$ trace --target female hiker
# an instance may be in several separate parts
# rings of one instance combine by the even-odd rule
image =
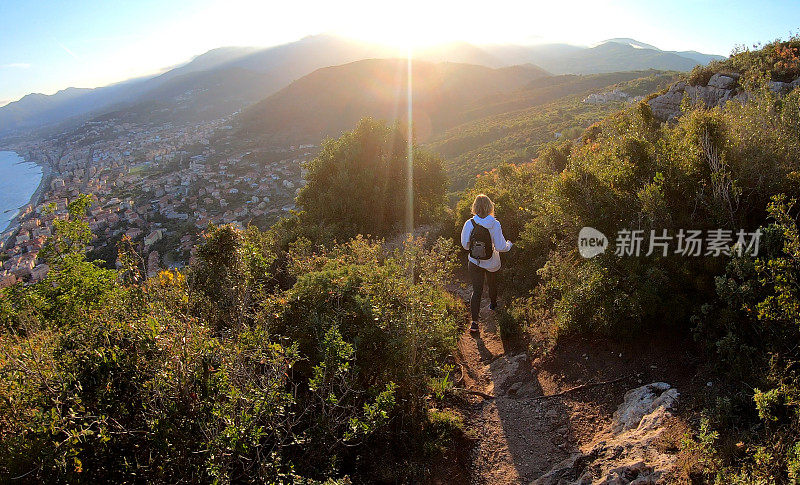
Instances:
[[[494,310],[497,306],[497,271],[502,267],[499,252],[506,252],[511,249],[512,243],[506,240],[502,232],[500,223],[494,216],[494,204],[488,196],[481,194],[475,197],[471,210],[473,217],[465,222],[461,235],[461,243],[465,250],[469,251],[468,265],[473,291],[470,302],[472,323],[469,331],[475,333],[479,331],[478,324],[481,300],[485,279],[488,286],[490,301],[490,309]]]

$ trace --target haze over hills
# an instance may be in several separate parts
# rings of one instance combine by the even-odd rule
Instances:
[[[318,69],[365,59],[400,57],[406,53],[384,46],[364,43],[331,35],[308,36],[296,42],[267,48],[241,47],[225,47],[211,50],[159,75],[141,78],[94,89],[69,88],[52,95],[32,94],[0,108],[0,134],[70,121],[79,122],[89,117],[111,112],[126,113],[131,116],[159,113],[153,120],[170,121],[228,115],[273,94],[293,81]],[[723,57],[692,52],[669,52],[629,39],[611,39],[593,47],[583,47],[561,44],[477,46],[463,42],[454,42],[416,51],[415,58],[433,62],[457,62],[496,68],[522,64],[533,64],[554,74],[572,73],[579,74],[647,69],[674,70],[688,70],[699,63],[703,64]]]
[[[294,82],[287,87],[244,111],[240,117],[241,130],[247,136],[277,144],[316,143],[323,137],[336,135],[366,116],[390,120],[403,118],[407,109],[407,61],[403,59],[370,59],[318,70]],[[495,69],[469,64],[415,61],[412,68],[414,105],[414,115],[418,137],[423,140],[433,133],[464,121],[464,113],[478,106],[487,97],[501,93],[519,90],[534,80],[548,75],[544,70],[532,65],[518,66]]]
[[[116,102],[123,102],[143,84],[144,80],[135,80],[127,82],[93,89],[77,88],[68,88],[51,95],[37,94],[29,94],[19,100],[0,107],[0,134],[16,129],[44,126],[100,110]]]
[[[663,51],[654,46],[628,38],[614,38],[603,41],[592,47],[582,47],[565,44],[546,44],[527,47],[515,46],[486,46],[485,51],[509,64],[533,63],[555,74],[586,74],[647,69],[687,71],[699,64],[706,64],[715,60],[723,60],[723,56],[701,53],[693,51]]]
[[[175,116],[182,117],[189,111],[207,111],[212,115],[229,114],[270,94],[296,79],[318,68],[373,56],[375,52],[372,47],[355,41],[333,36],[310,36],[293,43],[262,49],[243,47],[232,47],[216,49],[196,57],[189,62],[154,77],[83,91],[81,96],[73,96],[67,101],[61,92],[51,96],[33,95],[39,101],[35,106],[25,98],[0,108],[0,133],[22,128],[38,127],[67,120],[71,117],[133,108],[134,111],[148,111],[147,103],[158,103],[165,107],[173,106],[176,110]],[[216,92],[212,107],[204,103],[210,99],[209,90]]]
[[[463,189],[477,175],[498,165],[500,161],[523,163],[535,158],[540,147],[558,135],[572,139],[597,119],[652,92],[661,90],[680,77],[680,72],[649,70],[579,75],[551,75],[533,65],[517,66],[495,69],[465,64],[416,61],[413,66],[415,139],[443,156],[454,190]],[[406,59],[382,59],[361,61],[318,70],[243,111],[234,118],[233,138],[251,150],[272,150],[294,145],[315,144],[326,137],[337,138],[364,117],[403,122],[407,114]],[[614,95],[601,102],[582,101],[593,93],[603,100],[603,93]]]
[[[675,71],[657,71],[650,70],[584,75],[566,75],[546,77],[534,81],[524,90],[499,96],[498,102],[483,108],[483,116],[470,116],[471,120],[434,135],[425,145],[443,156],[453,190],[461,190],[475,182],[475,176],[498,166],[501,162],[514,163],[526,163],[541,155],[541,148],[548,142],[570,140],[579,136],[594,122],[650,93],[660,91],[679,79],[683,75]],[[584,102],[590,93],[605,93],[619,96],[609,96],[605,102]]]

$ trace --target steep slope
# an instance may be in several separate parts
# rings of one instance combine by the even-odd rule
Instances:
[[[483,301],[479,334],[463,333],[458,343],[459,383],[466,391],[462,411],[475,437],[474,446],[469,452],[468,478],[457,481],[479,484],[512,483],[533,483],[543,485],[591,483],[669,483],[677,478],[676,464],[679,459],[680,440],[688,426],[677,403],[698,391],[694,376],[696,357],[690,344],[672,336],[665,336],[655,345],[645,339],[624,343],[602,338],[565,340],[545,356],[524,351],[514,338],[504,338],[497,315]],[[462,287],[454,291],[461,299],[468,300],[470,291]],[[647,354],[639,350],[644,343],[649,344]],[[453,475],[462,470],[446,470]],[[444,483],[456,483],[443,478]]]
[[[317,142],[325,136],[334,136],[351,127],[361,118],[367,116],[390,120],[400,119],[405,116],[407,95],[407,61],[402,59],[372,59],[321,69],[296,81],[281,91],[246,110],[240,117],[240,131],[246,136],[274,143]],[[413,65],[413,83],[414,113],[418,139],[424,140],[450,126],[465,121],[464,115],[487,97],[523,88],[531,81],[547,74],[539,68],[531,65],[497,69],[474,65],[415,61]]]
[[[495,104],[482,107],[484,116],[475,116],[473,120],[446,130],[431,139],[427,146],[445,156],[453,190],[465,189],[476,176],[505,162],[516,163],[527,162],[538,155],[541,146],[562,136],[569,138],[580,135],[584,128],[621,108],[627,101],[616,101],[604,103],[586,103],[581,101],[590,93],[613,91],[617,88],[629,96],[629,100],[664,88],[677,79],[679,73],[652,71],[636,71],[582,76],[573,75],[555,76],[532,81],[526,89],[508,95]]]
[[[36,94],[31,94],[0,108],[0,134],[6,133],[16,129],[41,126],[62,121],[95,112],[112,104],[125,101],[138,90],[144,87],[145,80],[138,79],[126,82],[93,89],[68,88],[52,95]]]
[[[273,90],[269,74],[252,71],[236,67],[225,67],[208,71],[189,73],[177,76],[138,96],[134,102],[121,104],[110,107],[103,117],[137,123],[149,123],[195,121],[208,120],[226,116],[270,94]]]
[[[216,49],[196,57],[186,64],[175,67],[159,75],[99,88],[78,90],[71,88],[51,96],[39,95],[0,107],[0,134],[17,129],[44,126],[65,121],[74,117],[96,115],[127,108],[137,112],[146,112],[148,102],[168,106],[172,99],[182,96],[175,108],[178,119],[182,119],[188,109],[215,115],[225,115],[257,101],[285,86],[292,81],[321,67],[372,57],[383,52],[376,47],[329,35],[307,37],[295,42],[263,49],[247,47],[232,47]],[[164,121],[174,120],[166,111],[161,114]],[[215,86],[216,98],[208,94],[209,86]]]
[[[81,97],[91,90],[87,89],[73,88],[67,88],[49,96],[39,93],[28,94],[22,98],[3,107],[3,111],[7,119],[14,122],[19,122],[27,116],[40,116],[49,110],[53,110],[68,104],[76,98]]]
[[[165,81],[172,78],[196,72],[205,71],[232,64],[261,50],[255,47],[220,47],[208,51],[194,57],[189,61],[178,65],[172,68],[167,70],[158,77],[160,81]]]

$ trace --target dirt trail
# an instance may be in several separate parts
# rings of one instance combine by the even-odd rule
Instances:
[[[480,484],[532,483],[566,460],[596,445],[612,428],[612,415],[626,391],[652,377],[647,371],[624,375],[644,365],[634,365],[616,348],[596,350],[590,346],[592,356],[584,353],[586,346],[569,349],[560,356],[531,361],[524,350],[507,348],[501,338],[495,313],[488,308],[488,302],[484,301],[481,310],[480,335],[464,332],[459,342],[464,388],[495,396],[491,399],[470,394],[466,406],[467,426],[478,436],[470,457],[469,483]],[[583,384],[612,381],[606,385],[582,388],[559,396],[553,395]],[[461,288],[454,292],[466,301],[470,290]],[[648,370],[658,373],[656,365],[647,365]],[[630,483],[624,479],[618,483]]]
[[[559,399],[535,399],[543,394],[542,384],[537,380],[525,353],[507,353],[500,338],[494,313],[484,304],[481,310],[481,330],[479,335],[465,333],[458,342],[465,369],[464,384],[466,388],[494,395],[494,400],[475,396],[470,397],[469,426],[478,436],[478,441],[472,453],[471,483],[527,483],[540,476],[558,462],[566,458],[574,447],[567,422],[567,412]],[[467,298],[470,291],[462,291],[460,296]]]

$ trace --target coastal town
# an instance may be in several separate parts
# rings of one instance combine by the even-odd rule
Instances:
[[[117,244],[127,235],[146,261],[148,274],[153,274],[162,268],[180,268],[189,262],[200,234],[211,224],[234,224],[241,227],[253,224],[263,228],[273,223],[282,215],[294,209],[294,198],[304,182],[302,163],[312,157],[317,147],[313,145],[286,146],[256,151],[236,147],[232,141],[230,119],[223,118],[205,122],[182,125],[167,123],[151,126],[142,126],[113,119],[89,121],[77,129],[37,140],[25,140],[3,145],[2,149],[16,152],[27,161],[37,163],[43,170],[42,182],[29,204],[21,208],[9,226],[0,236],[0,288],[20,282],[33,283],[44,279],[49,269],[40,252],[52,234],[54,219],[68,217],[68,204],[82,194],[90,195],[92,202],[86,218],[94,238],[89,248],[89,258],[102,260],[109,268],[116,264]]]

